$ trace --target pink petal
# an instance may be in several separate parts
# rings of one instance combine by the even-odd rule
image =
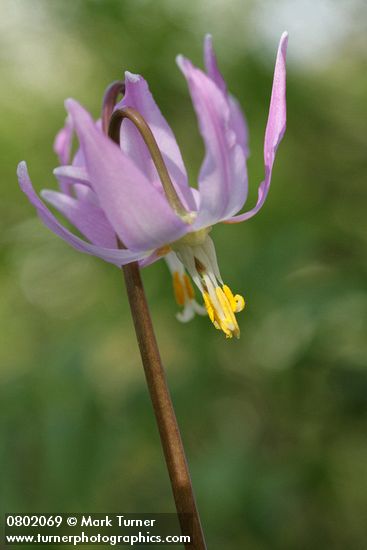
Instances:
[[[207,34],[204,39],[204,62],[207,75],[210,77],[224,94],[227,94],[227,87],[224,79],[218,67],[216,56],[213,48],[212,37],[210,34]]]
[[[69,194],[67,190],[72,185],[77,183],[79,184],[83,184],[86,186],[91,186],[88,174],[86,168],[81,166],[66,165],[68,166],[59,166],[53,170],[53,174],[55,175],[59,182],[63,192]]]
[[[18,166],[17,173],[20,186],[22,190],[36,209],[40,217],[47,227],[79,251],[93,255],[101,258],[108,262],[112,263],[119,266],[135,261],[140,260],[150,255],[153,251],[137,252],[133,252],[127,249],[123,250],[112,248],[107,248],[94,245],[84,241],[67,230],[55,217],[37,195],[31,183],[25,162],[21,162]]]
[[[186,172],[180,151],[173,133],[167,122],[161,113],[150,91],[147,83],[141,76],[125,72],[125,94],[122,100],[116,105],[116,109],[127,107],[135,108],[143,116],[150,128],[157,142],[170,175],[182,202],[187,209],[191,210],[195,207],[190,189]],[[123,152],[131,158],[149,180],[160,189],[161,187],[160,180],[150,154],[139,132],[131,121],[125,120],[121,127],[120,145]]]
[[[220,89],[227,98],[230,110],[230,125],[236,135],[238,142],[242,148],[247,159],[249,154],[248,143],[248,133],[247,124],[241,108],[237,100],[228,92],[226,84],[222,75],[218,67],[217,61],[212,42],[212,37],[209,33],[204,40],[204,61],[207,74]]]
[[[54,150],[58,157],[61,164],[67,164],[70,162],[71,150],[73,134],[73,126],[71,117],[67,116],[64,127],[58,132],[55,138],[54,143]]]
[[[100,210],[100,206],[98,202],[98,198],[94,191],[89,187],[83,184],[81,184],[77,183],[73,185],[73,189],[75,197],[79,200],[85,201],[90,203],[95,206],[97,206]]]
[[[62,166],[55,168],[53,172],[59,182],[62,193],[71,197],[75,196],[79,199],[87,201],[97,206],[99,206],[97,195],[95,193],[92,189],[86,169],[81,166],[76,166],[71,165],[67,166]]]
[[[150,183],[146,177],[126,154],[122,152],[116,144],[102,133],[95,125],[89,114],[75,100],[67,100],[66,106],[72,117],[85,158],[87,171],[93,188],[98,198],[99,203],[107,218],[120,238],[129,249],[143,251],[157,248],[178,239],[186,233],[188,229],[186,224],[179,218],[171,208],[164,195]]]
[[[278,49],[275,67],[271,99],[268,120],[265,134],[264,149],[265,179],[260,185],[258,191],[258,198],[256,206],[250,211],[231,218],[225,221],[228,223],[236,223],[244,221],[255,215],[263,205],[267,196],[270,186],[273,165],[276,152],[285,132],[286,126],[286,55],[288,35],[285,31],[281,37]]]
[[[41,197],[54,207],[74,225],[89,241],[98,246],[109,248],[117,248],[117,243],[116,236],[112,227],[109,223],[101,209],[87,200],[77,199],[59,192],[44,189],[41,193]]]
[[[245,117],[238,101],[235,97],[229,94],[228,99],[230,110],[230,125],[234,131],[236,135],[237,140],[243,151],[243,153],[246,159],[249,157],[248,133],[248,129]]]
[[[247,194],[247,177],[245,161],[242,149],[237,141],[235,132],[230,123],[230,108],[226,97],[213,80],[201,71],[193,66],[189,60],[179,56],[177,60],[179,66],[187,80],[194,107],[198,118],[200,131],[206,147],[206,153],[199,177],[199,188],[201,200],[198,217],[193,226],[196,229],[205,225],[211,225],[236,213],[244,204]]]

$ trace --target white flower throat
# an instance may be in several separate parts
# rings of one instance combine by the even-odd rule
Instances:
[[[243,310],[245,306],[245,299],[238,294],[234,295],[228,286],[224,284],[219,271],[213,240],[208,235],[209,229],[205,229],[197,232],[188,234],[178,241],[171,244],[172,251],[165,257],[172,273],[174,290],[177,303],[185,308],[178,316],[179,320],[187,321],[193,317],[195,313],[202,314],[206,311],[210,319],[216,328],[223,331],[227,338],[240,337],[240,331],[235,314]],[[206,310],[195,301],[193,288],[184,269],[185,267],[202,294]]]

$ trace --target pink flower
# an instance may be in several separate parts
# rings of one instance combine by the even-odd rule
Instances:
[[[62,165],[54,170],[60,185],[60,191],[43,190],[40,196],[69,220],[87,240],[79,238],[62,225],[36,193],[31,183],[25,162],[18,164],[18,176],[21,187],[47,226],[76,249],[99,257],[118,266],[137,261],[143,266],[165,256],[173,277],[176,299],[184,309],[180,316],[181,320],[188,320],[196,313],[207,312],[215,327],[222,330],[227,337],[239,336],[239,328],[235,315],[246,305],[242,296],[233,294],[223,282],[218,267],[214,245],[209,235],[212,226],[218,222],[235,223],[247,220],[257,213],[264,203],[269,190],[275,154],[286,129],[286,70],[285,65],[287,36],[285,32],[281,38],[277,54],[268,120],[265,133],[264,148],[265,177],[259,186],[257,204],[249,211],[238,215],[247,198],[247,180],[246,159],[248,155],[247,127],[238,103],[229,93],[217,65],[210,35],[205,38],[204,53],[206,73],[195,67],[189,60],[179,56],[176,61],[187,81],[206,151],[198,180],[198,189],[190,186],[180,151],[172,131],[155,102],[145,80],[140,76],[125,72],[125,95],[115,109],[130,107],[139,112],[148,124],[159,147],[177,195],[187,215],[177,212],[168,201],[148,149],[134,124],[126,119],[121,127],[120,148],[102,132],[100,123],[95,123],[85,109],[73,99],[66,100],[68,115],[65,127],[60,131],[55,141],[55,149]],[[202,294],[205,310],[194,299],[194,294],[186,269]],[[80,147],[70,164],[71,143],[74,129],[79,139]],[[126,248],[119,248],[118,239]]]

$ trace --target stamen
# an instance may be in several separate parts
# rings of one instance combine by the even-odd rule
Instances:
[[[238,294],[234,295],[229,287],[223,283],[218,266],[214,246],[208,234],[202,243],[191,246],[185,242],[179,241],[173,244],[172,247],[186,267],[193,280],[200,290],[202,294],[205,307],[209,317],[213,324],[218,330],[222,330],[227,338],[240,337],[240,329],[235,314],[243,310],[245,306],[245,301],[243,297]]]
[[[232,311],[236,311],[237,306],[232,292],[228,286],[227,285],[223,285],[223,291],[225,294],[229,302],[232,309]]]
[[[226,296],[221,288],[217,286],[216,293],[223,310],[224,316],[225,314],[225,319],[222,323],[225,327],[231,331],[238,339],[239,335],[239,327],[229,302]]]
[[[194,299],[195,295],[194,290],[189,278],[186,273],[183,276],[183,278],[185,286],[186,291],[189,298],[190,299]]]
[[[208,313],[208,315],[211,321],[214,323],[215,321],[214,309],[208,293],[204,291],[203,294],[204,303]]]
[[[173,283],[174,293],[176,301],[179,306],[183,306],[185,303],[185,288],[182,283],[181,278],[178,272],[176,271],[173,275]]]
[[[195,294],[194,289],[182,263],[180,261],[175,253],[171,251],[165,257],[166,262],[172,275],[173,289],[176,302],[183,309],[176,314],[176,318],[181,322],[185,323],[191,320],[196,314],[201,315],[207,315],[207,312],[204,306],[200,305],[195,299]]]
[[[149,151],[157,171],[164,191],[167,199],[172,208],[183,221],[188,224],[192,224],[197,213],[187,211],[182,203],[172,182],[158,145],[150,128],[142,115],[137,111],[129,106],[118,110],[113,113],[110,119],[108,134],[117,144],[119,140],[120,127],[124,118],[129,119],[135,126],[140,133]]]
[[[234,297],[232,293],[232,292],[228,286],[227,285],[223,285],[223,290],[227,297],[230,303],[233,312],[237,313],[242,311],[244,309],[245,305],[245,301],[243,297],[237,293]]]
[[[232,306],[226,293],[220,287],[216,287],[215,291],[217,300],[218,300],[217,304],[212,300],[210,295],[208,292],[204,291],[203,295],[204,303],[210,319],[216,328],[223,331],[227,338],[232,338],[234,334],[235,338],[240,338],[240,332],[238,324],[234,314]],[[227,287],[232,297],[233,295],[228,287]],[[236,307],[235,301],[234,306]]]

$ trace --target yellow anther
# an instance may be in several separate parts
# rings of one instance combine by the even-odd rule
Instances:
[[[229,329],[222,323],[220,328],[224,333],[227,339],[229,338],[229,339],[233,337],[233,332]]]
[[[219,328],[219,324],[218,327],[216,325],[216,322],[214,316],[214,308],[208,293],[204,291],[203,294],[204,304],[206,309],[208,313],[208,315],[213,324],[218,328]]]
[[[173,273],[173,285],[174,293],[176,301],[179,306],[183,306],[185,303],[185,289],[182,283],[182,281],[179,273],[177,271]]]
[[[229,324],[233,323],[234,326],[236,326],[237,322],[235,317],[230,303],[228,299],[221,288],[220,287],[216,287],[216,294],[220,303],[222,307],[223,313],[224,313],[226,322]]]
[[[210,319],[214,325],[218,330],[222,330],[227,338],[231,338],[235,335],[238,339],[240,335],[239,327],[232,308],[237,308],[236,297],[233,296],[229,288],[227,286],[227,292],[219,287],[215,287],[215,292],[217,300],[213,301],[207,290],[203,292],[204,303]]]
[[[228,338],[234,335],[239,339],[240,332],[238,324],[233,311],[233,305],[235,305],[233,296],[229,288],[226,293],[220,287],[216,287],[216,294],[222,308],[225,319],[220,318],[219,320],[221,328]]]
[[[227,285],[223,285],[222,289],[226,296],[234,313],[237,313],[243,310],[245,306],[245,301],[243,297],[241,295],[237,294],[234,296],[232,292],[228,286]]]
[[[227,285],[223,285],[222,289],[228,300],[232,309],[232,311],[236,311],[236,304],[235,299],[231,290]]]
[[[185,287],[186,292],[189,299],[194,299],[195,295],[193,287],[189,278],[187,274],[186,273],[183,275],[183,279]]]

